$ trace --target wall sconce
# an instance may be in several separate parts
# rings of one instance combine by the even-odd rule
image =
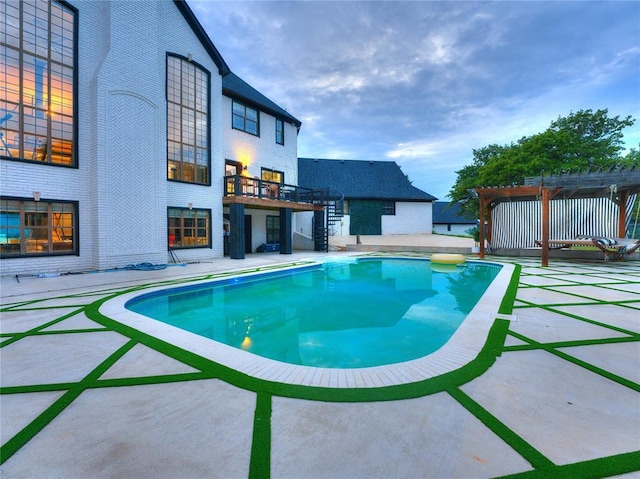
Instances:
[[[248,166],[246,165],[244,165],[243,168],[244,171],[247,171],[248,170]]]
[[[193,205],[190,201],[188,204],[188,208],[190,211],[193,207]]]
[[[193,57],[191,53],[188,53],[187,55],[187,59],[190,63],[191,62]]]
[[[36,202],[40,201],[41,197],[41,192],[37,191],[33,191],[33,197]]]

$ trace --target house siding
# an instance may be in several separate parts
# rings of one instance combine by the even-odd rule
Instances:
[[[138,262],[166,263],[168,259],[167,244],[167,206],[186,207],[189,202],[196,208],[211,209],[212,248],[179,250],[181,261],[222,257],[222,235],[215,235],[217,224],[222,231],[222,180],[224,172],[221,79],[218,68],[172,1],[101,2],[78,0],[69,3],[77,9],[78,31],[78,169],[72,169],[2,160],[2,195],[31,199],[33,191],[40,191],[43,199],[79,201],[79,255],[2,259],[2,274],[19,274],[56,271],[61,272],[119,267]],[[193,60],[210,72],[211,127],[211,186],[195,185],[167,181],[166,162],[166,52],[192,56]]]
[[[433,232],[437,234],[450,235],[468,235],[468,230],[474,227],[474,224],[434,224],[433,228]]]
[[[396,202],[396,215],[382,215],[381,220],[381,235],[394,235],[403,234],[407,235],[428,234],[432,234],[432,203],[416,202]],[[350,236],[351,215],[345,215],[337,221],[335,225],[330,226],[329,236]],[[295,231],[305,236],[311,236],[313,215],[309,213],[298,215]]]
[[[250,177],[260,176],[262,167],[285,172],[285,184],[296,184],[298,177],[297,150],[297,128],[289,123],[284,122],[285,136],[285,145],[275,143],[275,117],[260,110],[260,137],[232,128],[232,99],[226,96],[222,96],[222,106],[224,129],[224,158],[240,162],[248,167]]]
[[[249,177],[261,177],[261,169],[265,168],[284,172],[284,180],[286,184],[297,184],[298,180],[297,145],[297,127],[284,121],[284,145],[277,144],[275,140],[275,117],[263,111],[259,111],[260,119],[260,137],[232,128],[232,99],[227,96],[222,96],[222,111],[224,139],[224,159],[236,161],[246,165]],[[245,207],[245,214],[252,216],[252,238],[251,251],[255,252],[257,247],[266,242],[266,215],[279,215],[279,210],[262,210]],[[292,231],[295,231],[295,225],[301,213],[294,213],[292,219]],[[224,161],[221,171],[224,175]],[[218,183],[223,184],[222,177]],[[228,213],[227,207],[224,213]]]
[[[382,235],[407,234],[432,234],[432,203],[404,202],[396,202],[396,215],[382,215]]]

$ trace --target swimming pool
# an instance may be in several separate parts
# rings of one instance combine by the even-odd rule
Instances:
[[[500,265],[469,263],[442,267],[425,260],[404,258],[362,258],[354,260],[328,262],[310,267],[241,278],[234,278],[193,287],[184,287],[144,295],[130,301],[125,305],[127,309],[199,335],[263,357],[296,365],[326,368],[363,368],[404,362],[426,356],[441,348],[455,332],[499,272]]]
[[[193,354],[241,374],[257,379],[297,386],[328,388],[374,388],[414,383],[445,374],[466,366],[478,357],[485,344],[496,319],[511,319],[498,313],[499,308],[515,272],[513,264],[503,263],[496,277],[453,335],[441,348],[430,354],[410,361],[382,366],[355,368],[325,368],[297,365],[262,357],[159,321],[129,310],[124,305],[148,292],[175,290],[175,285],[150,285],[143,291],[138,289],[113,297],[99,306],[99,313],[106,317],[170,347],[176,347],[188,354]],[[259,278],[266,274],[260,267],[226,272],[217,276],[222,280],[242,282],[252,277]],[[304,266],[320,265],[316,258],[268,268],[277,271],[296,270]],[[210,278],[184,278],[184,283],[194,287],[212,282]],[[363,256],[357,253],[326,258],[322,263]],[[492,264],[486,260],[481,264]]]

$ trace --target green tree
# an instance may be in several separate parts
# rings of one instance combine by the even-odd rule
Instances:
[[[625,167],[631,167],[640,168],[640,149],[631,148],[627,154],[622,161]]]
[[[625,157],[621,155],[623,148],[623,130],[636,122],[629,116],[622,118],[618,116],[609,118],[607,109],[594,111],[589,109],[579,111],[553,121],[544,132],[528,137],[523,137],[515,143],[502,146],[493,144],[480,149],[473,149],[473,163],[457,171],[457,179],[448,195],[454,201],[459,201],[462,205],[462,210],[470,219],[478,216],[478,205],[472,190],[478,187],[493,187],[522,185],[525,177],[557,173],[564,171],[591,171],[606,168],[637,165],[640,153],[633,149]]]

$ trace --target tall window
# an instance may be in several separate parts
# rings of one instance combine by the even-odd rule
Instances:
[[[277,144],[284,145],[284,121],[276,118],[275,123],[275,136],[276,142]]]
[[[168,179],[199,184],[210,184],[210,148],[209,119],[209,72],[185,58],[167,55],[167,123]]]
[[[232,101],[232,124],[233,128],[258,136],[259,136],[259,118],[258,111],[254,109],[236,101]]]
[[[77,53],[75,10],[55,1],[26,0],[0,2],[0,16],[3,20],[0,35],[0,157],[4,158],[39,162],[56,165],[77,166],[75,151],[75,114],[77,78],[75,68]]]
[[[211,247],[211,239],[210,210],[200,209],[168,208],[168,243],[170,248],[188,248]]]
[[[66,254],[78,254],[77,233],[78,229],[77,202],[36,201],[20,199],[2,198],[0,202],[0,257],[4,258],[20,256]]]

